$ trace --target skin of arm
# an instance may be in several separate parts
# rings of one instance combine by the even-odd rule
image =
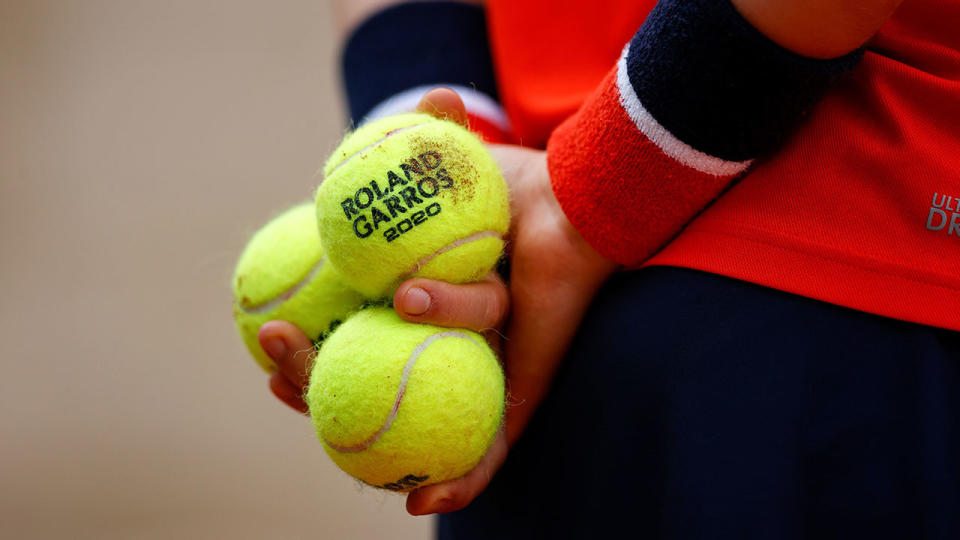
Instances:
[[[835,58],[851,52],[869,40],[896,9],[903,0],[730,0],[734,6],[747,21],[772,41],[798,54],[812,58],[824,59]]]

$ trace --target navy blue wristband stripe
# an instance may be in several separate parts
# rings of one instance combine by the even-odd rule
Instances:
[[[413,87],[430,84],[447,84],[471,87],[497,100],[495,80],[488,40],[485,16],[481,7],[452,2],[415,2],[391,7],[379,12],[358,26],[348,39],[342,54],[342,70],[349,110],[354,121],[358,122],[377,105],[394,94]]]
[[[729,0],[660,0],[630,44],[626,64],[630,83],[640,102],[655,120],[677,138],[697,150],[724,160],[737,161],[752,159],[778,147],[807,109],[818,100],[835,77],[851,69],[862,56],[862,49],[836,59],[820,60],[803,57],[781,47],[759,32],[739,14]]]

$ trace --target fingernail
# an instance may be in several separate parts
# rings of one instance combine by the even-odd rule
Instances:
[[[270,358],[276,361],[285,356],[287,350],[285,342],[282,339],[274,337],[266,340],[262,344],[265,351]]]
[[[405,312],[412,315],[419,315],[425,313],[429,308],[431,304],[431,296],[423,289],[414,287],[405,292],[403,305]]]

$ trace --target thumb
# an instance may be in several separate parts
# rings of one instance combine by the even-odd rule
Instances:
[[[468,119],[465,105],[458,93],[451,89],[442,87],[438,87],[430,90],[424,94],[416,108],[417,112],[425,113],[440,118],[455,122],[465,127],[468,127]]]

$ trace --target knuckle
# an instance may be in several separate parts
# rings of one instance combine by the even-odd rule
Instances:
[[[479,322],[482,328],[491,327],[498,327],[502,321],[504,314],[504,310],[502,307],[502,301],[498,298],[496,294],[486,294],[483,298],[481,311],[482,313],[482,318]]]
[[[508,291],[504,286],[495,285],[490,288],[487,297],[487,321],[491,327],[498,327],[502,325],[508,313],[510,300]]]

